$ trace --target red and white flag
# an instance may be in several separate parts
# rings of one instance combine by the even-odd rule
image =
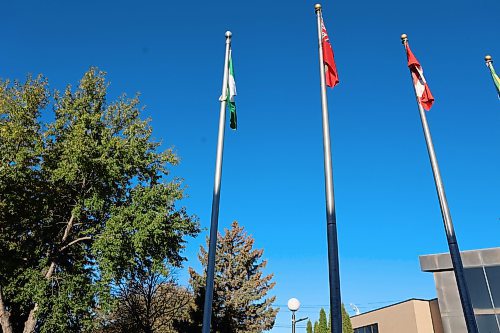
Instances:
[[[425,110],[429,111],[434,101],[434,98],[430,90],[423,74],[423,70],[420,64],[412,52],[410,48],[408,43],[405,43],[408,62],[408,66],[411,72],[416,93],[418,97],[419,101]]]
[[[338,75],[334,59],[334,55],[324,23],[321,17],[322,41],[323,59],[325,66],[325,71],[326,85],[333,88],[335,85],[339,83]]]

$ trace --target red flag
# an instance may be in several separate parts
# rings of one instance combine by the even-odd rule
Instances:
[[[434,101],[434,98],[430,90],[423,74],[423,70],[420,64],[412,52],[410,48],[408,43],[405,43],[408,62],[408,66],[411,72],[416,93],[418,97],[419,101],[425,110],[429,111]]]
[[[322,38],[323,60],[325,65],[325,69],[326,85],[333,88],[337,84],[339,83],[338,75],[334,59],[334,55],[324,23],[322,17],[321,20],[322,34]]]

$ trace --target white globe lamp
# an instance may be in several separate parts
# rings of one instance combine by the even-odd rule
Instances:
[[[299,300],[295,298],[292,298],[288,301],[287,306],[288,304],[288,309],[293,312],[294,312],[300,309],[300,304]]]

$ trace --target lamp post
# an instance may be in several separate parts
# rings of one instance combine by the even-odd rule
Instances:
[[[294,298],[291,298],[288,302],[287,304],[288,308],[292,313],[292,333],[295,333],[296,323],[303,321],[308,319],[308,317],[303,318],[296,320],[295,313],[300,307],[300,303],[298,299]]]

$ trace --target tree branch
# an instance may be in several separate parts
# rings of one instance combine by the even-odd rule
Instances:
[[[81,241],[87,240],[91,240],[91,237],[89,236],[84,236],[86,237],[81,237],[75,240],[74,240],[61,248],[59,251],[60,252],[64,251],[66,249],[72,245],[73,245]]]

